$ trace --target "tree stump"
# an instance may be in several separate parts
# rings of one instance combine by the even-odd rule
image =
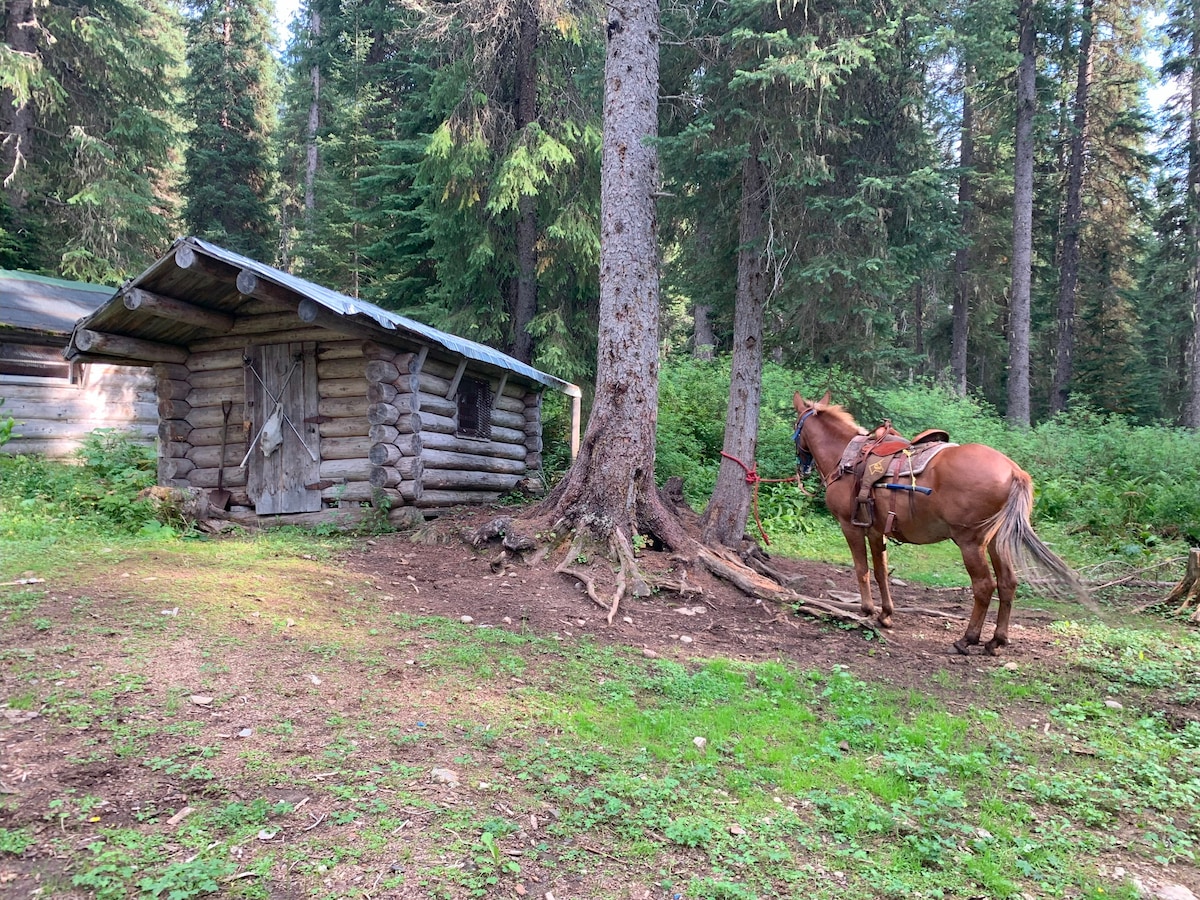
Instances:
[[[1194,548],[1189,553],[1184,576],[1180,582],[1174,587],[1164,602],[1168,603],[1181,602],[1173,615],[1183,615],[1194,607],[1187,620],[1189,624],[1200,625],[1200,549]]]

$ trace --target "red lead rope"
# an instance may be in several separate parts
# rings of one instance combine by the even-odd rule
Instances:
[[[771,542],[762,524],[759,512],[758,495],[758,484],[763,483],[788,483],[792,482],[801,483],[799,474],[787,478],[771,479],[764,479],[759,476],[756,470],[756,462],[749,465],[734,455],[722,451],[720,455],[736,463],[744,470],[746,483],[753,485],[752,501],[755,523],[765,544],[769,546]]]

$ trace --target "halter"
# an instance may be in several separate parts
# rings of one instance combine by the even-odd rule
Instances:
[[[801,433],[806,420],[818,411],[814,408],[810,408],[801,415],[796,426],[793,436],[797,457],[797,471],[801,477],[807,476],[812,470],[815,460],[811,453],[801,447]]]

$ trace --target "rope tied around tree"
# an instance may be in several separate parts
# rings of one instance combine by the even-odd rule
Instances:
[[[721,456],[738,464],[744,470],[746,483],[753,485],[752,498],[752,507],[756,525],[765,544],[770,547],[771,542],[761,521],[758,498],[758,484],[763,483],[789,483],[794,482],[803,490],[802,484],[798,473],[787,478],[762,478],[757,471],[757,464],[753,460],[749,466],[738,457],[721,450]]]

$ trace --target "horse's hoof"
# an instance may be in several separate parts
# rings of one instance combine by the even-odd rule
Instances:
[[[998,647],[1006,645],[1008,641],[993,639],[984,644],[984,650],[987,655],[992,656],[998,656]]]
[[[967,656],[969,644],[964,640],[954,641],[952,647],[961,655]]]
[[[892,629],[892,619],[890,615],[880,615],[877,620],[879,625],[883,628],[888,629]]]

